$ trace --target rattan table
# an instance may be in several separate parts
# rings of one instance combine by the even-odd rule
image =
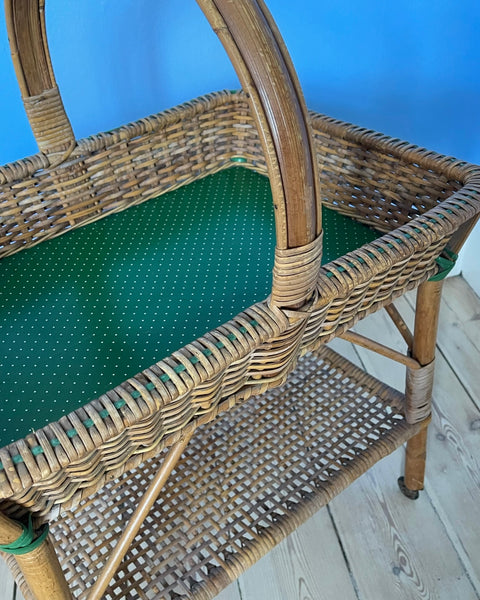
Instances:
[[[402,492],[413,499],[423,487],[426,434],[430,417],[436,331],[442,282],[480,213],[480,170],[476,166],[307,111],[295,72],[274,22],[261,0],[198,0],[239,74],[243,90],[213,93],[170,110],[82,140],[75,139],[54,78],[46,40],[43,0],[6,0],[6,10],[12,54],[25,107],[41,152],[0,167],[1,244],[0,359],[2,366],[2,402],[0,406],[0,548],[27,599],[106,598],[209,599],[383,456],[407,442],[405,473],[399,481]],[[324,345],[338,335],[406,365],[405,393],[392,390]],[[385,307],[409,348],[405,355],[350,330],[358,320]],[[392,303],[396,298],[418,287],[415,329],[411,333]]]

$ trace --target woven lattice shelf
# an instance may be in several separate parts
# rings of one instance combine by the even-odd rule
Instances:
[[[323,347],[321,351],[303,357],[285,385],[227,411],[215,421],[199,429],[135,540],[105,598],[150,598],[172,600],[178,596],[205,600],[212,597],[368,468],[411,436],[417,427],[407,424],[402,415],[404,396],[363,372],[328,348]],[[67,512],[52,525],[52,533],[59,542],[60,559],[76,597],[83,598],[94,579],[95,567],[104,562],[136,505],[138,498],[162,462],[162,457],[145,464],[105,487],[102,494],[85,501],[74,513]]]

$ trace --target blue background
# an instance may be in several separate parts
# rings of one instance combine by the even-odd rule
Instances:
[[[284,37],[297,69],[309,108],[474,162],[480,162],[480,2],[473,0],[452,1],[400,0],[390,3],[383,0],[326,2],[322,0],[270,0],[268,4]],[[214,89],[238,88],[238,81],[219,43],[193,0],[47,0],[47,26],[54,69],[77,138],[124,124]],[[37,149],[24,114],[10,59],[7,38],[2,14],[0,26],[0,72],[1,76],[0,115],[0,164],[34,153]]]

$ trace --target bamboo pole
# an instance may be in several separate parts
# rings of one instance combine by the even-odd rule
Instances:
[[[290,59],[277,30],[271,28],[272,20],[263,0],[244,0],[238,3],[227,0],[196,0],[222,43],[249,98],[267,163],[276,213],[281,213],[284,217],[277,225],[277,246],[282,249],[300,247],[312,242],[320,231],[321,226],[319,185],[315,178],[316,167],[312,166],[316,161],[305,103]]]
[[[407,344],[408,349],[411,351],[413,346],[413,335],[400,314],[393,303],[384,307],[388,315],[397,328],[400,333]]]
[[[90,592],[88,596],[88,600],[101,600],[105,591],[127,551],[131,543],[135,537],[169,476],[175,466],[193,434],[194,428],[192,427],[190,432],[183,437],[180,441],[171,448],[161,468],[153,479],[139,503],[135,511]]]
[[[414,337],[412,351],[413,357],[423,366],[430,364],[434,360],[441,295],[443,281],[427,281],[420,285],[417,292]],[[407,442],[404,483],[407,490],[414,492],[423,489],[426,459],[427,427],[426,427]],[[433,368],[429,373],[433,384]],[[430,402],[432,398],[424,398],[422,402]],[[419,495],[415,493],[412,497]],[[431,385],[426,389],[431,389]]]
[[[11,49],[12,57],[22,95],[22,97],[35,96],[55,86],[55,80],[53,75],[45,33],[44,18],[44,0],[5,0],[5,9],[7,30]]]
[[[71,594],[51,540],[47,537],[38,547],[25,554],[19,554],[14,557],[35,600],[71,600]],[[0,543],[5,544],[10,544],[19,538],[23,531],[22,526],[17,522],[0,513]]]
[[[419,369],[421,365],[413,358],[403,354],[393,349],[353,331],[347,331],[337,336],[343,339],[350,342],[361,346],[407,366],[408,367],[414,370]]]

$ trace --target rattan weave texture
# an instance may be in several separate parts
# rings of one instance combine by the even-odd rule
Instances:
[[[268,176],[274,208],[276,242],[270,296],[227,317],[231,320],[152,364],[141,364],[141,371],[80,408],[0,449],[0,545],[9,552],[22,534],[22,520],[33,514],[36,526],[50,520],[54,535],[16,558],[15,566],[39,600],[71,600],[71,595],[55,553],[56,542],[74,594],[81,595],[92,582],[98,565],[106,564],[90,589],[90,600],[100,600],[120,563],[110,597],[174,599],[176,594],[207,600],[306,517],[380,458],[408,439],[403,489],[413,497],[423,488],[427,427],[430,413],[434,355],[442,281],[429,279],[457,253],[480,215],[480,168],[321,115],[308,114],[295,71],[279,33],[263,0],[197,0],[232,60],[244,92],[220,92],[87,139],[76,141],[57,87],[47,46],[44,0],[4,0],[10,45],[19,87],[41,153],[0,167],[0,258],[5,258],[73,230],[238,164]],[[411,356],[400,358],[407,367],[407,400],[325,350],[315,358],[300,358],[353,326],[357,321],[418,286],[415,332],[409,332],[390,306],[389,312],[409,344]],[[322,205],[370,226],[383,235],[322,265]],[[142,532],[122,564],[128,545],[185,447],[187,452],[142,531],[155,539],[143,540]],[[153,483],[126,527],[122,516],[151,477]],[[203,426],[195,446],[186,446],[197,427]],[[300,360],[300,366],[284,389],[268,392],[283,385]],[[189,547],[187,558],[175,558],[178,547]],[[88,520],[92,515],[105,530],[100,532]],[[161,466],[157,457],[172,446]],[[112,543],[125,526],[118,545]]]
[[[227,411],[213,423],[200,427],[148,517],[106,594],[105,599],[143,599],[170,600],[181,597],[205,600],[212,598],[226,585],[344,488],[348,483],[415,433],[415,426],[408,426],[403,416],[404,396],[368,375],[325,346],[321,351],[303,357],[285,385]],[[57,540],[60,558],[76,598],[86,598],[88,588],[95,579],[94,572],[109,554],[144,489],[162,461],[160,457],[106,485],[103,494],[86,500],[74,511],[66,513],[53,524],[52,533]]]
[[[276,303],[266,301],[252,307],[229,322],[98,398],[85,407],[1,450],[0,498],[8,499],[4,509],[27,507],[45,515],[71,506],[103,485],[106,478],[155,454],[172,434],[196,419],[213,418],[219,401],[236,394],[252,395],[282,383],[293,368],[298,354],[319,346],[438,272],[436,260],[457,230],[476,217],[479,210],[480,172],[478,168],[333,119],[311,114],[324,205],[386,232],[382,237],[320,268],[318,260],[309,301],[299,309],[278,310]],[[220,92],[114,131],[79,141],[68,162],[51,170],[40,170],[36,156],[3,168],[4,184],[0,187],[5,209],[3,251],[6,255],[130,206],[214,172],[231,167],[233,158],[243,157],[242,166],[266,173],[262,148],[243,93]],[[292,257],[292,270],[303,277],[305,262]],[[96,426],[85,430],[82,422],[91,418]],[[72,438],[67,433],[75,428],[80,434]],[[186,368],[182,373],[174,372],[181,364]],[[311,251],[317,254],[317,245],[311,244]]]
[[[0,292],[0,370],[3,376],[0,382],[0,448],[80,407],[121,382],[227,320],[245,307],[262,300],[269,295],[275,240],[272,201],[268,178],[238,166],[209,176],[159,197],[10,256],[0,261],[0,278],[5,283]],[[325,207],[322,211],[326,228],[322,261],[328,262],[380,236],[369,227]]]

